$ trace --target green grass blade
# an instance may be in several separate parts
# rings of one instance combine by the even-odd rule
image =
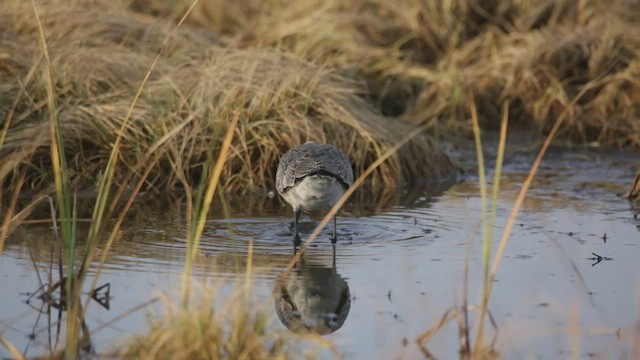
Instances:
[[[218,153],[218,157],[206,187],[204,195],[201,202],[203,204],[197,209],[198,213],[194,212],[195,226],[193,229],[189,229],[188,250],[185,261],[185,267],[183,277],[182,306],[186,307],[188,303],[191,276],[195,259],[206,220],[207,215],[215,193],[227,156],[239,119],[241,113],[236,113],[233,117],[224,137]],[[201,201],[196,199],[197,202]]]
[[[483,282],[481,304],[479,314],[480,319],[474,349],[474,353],[480,353],[484,329],[484,323],[488,307],[488,294],[490,290],[490,280],[491,252],[493,240],[493,230],[495,226],[495,221],[501,174],[505,148],[507,131],[509,102],[505,101],[503,105],[501,121],[500,134],[493,180],[491,200],[491,207],[488,221],[485,227],[486,217],[483,217],[483,229],[488,229],[483,238]]]
[[[67,312],[65,359],[75,359],[77,355],[77,343],[79,330],[75,318],[78,305],[75,294],[79,289],[75,281],[75,253],[76,247],[75,224],[74,220],[75,210],[71,210],[68,169],[66,162],[64,143],[62,133],[62,127],[57,110],[54,76],[43,26],[41,22],[36,3],[32,0],[32,5],[39,32],[42,50],[44,55],[47,73],[46,80],[47,105],[50,123],[50,141],[52,168],[57,204],[57,208],[60,219],[60,227],[66,273],[65,289]]]

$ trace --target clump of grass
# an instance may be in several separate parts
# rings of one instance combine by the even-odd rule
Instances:
[[[59,241],[61,250],[59,256],[59,281],[54,284],[40,284],[49,299],[54,291],[59,290],[59,308],[66,311],[66,334],[63,355],[65,359],[75,359],[80,352],[81,343],[88,343],[90,335],[84,319],[85,312],[92,295],[88,296],[84,308],[81,304],[81,295],[88,271],[94,259],[98,245],[102,245],[103,255],[101,263],[104,263],[105,258],[123,220],[133,201],[137,196],[149,172],[139,161],[124,175],[130,177],[134,174],[138,175],[137,184],[129,194],[129,199],[120,210],[119,215],[108,233],[105,225],[115,210],[113,204],[118,204],[128,182],[116,186],[115,196],[110,197],[112,190],[112,185],[121,149],[122,139],[138,99],[159,59],[175,32],[167,39],[142,79],[118,129],[113,134],[114,140],[107,153],[102,175],[98,180],[96,199],[88,232],[85,248],[77,259],[77,218],[76,195],[72,193],[69,182],[70,167],[65,153],[66,146],[58,103],[58,95],[55,83],[55,73],[49,51],[50,47],[36,2],[31,2],[39,43],[44,59],[43,84],[46,97],[44,102],[47,107],[48,122],[44,130],[48,128],[50,137],[50,176],[54,179],[55,203],[51,200],[54,237]],[[22,172],[14,191],[14,195],[2,225],[2,236],[6,235],[11,226],[15,226],[16,219],[10,215],[16,210],[16,198],[24,182],[26,172]],[[99,276],[100,268],[88,293],[93,294]],[[4,131],[1,146],[7,146],[6,142],[8,131]],[[147,161],[150,157],[147,151],[142,158]],[[99,244],[100,240],[106,239],[106,243]],[[57,340],[52,352],[57,350]],[[14,103],[18,103],[22,91]],[[0,178],[0,182],[4,182],[5,178]],[[61,226],[58,232],[58,222]],[[32,205],[28,205],[22,212]],[[53,252],[51,258],[53,263]]]
[[[494,120],[499,118],[499,100],[510,100],[517,123],[544,133],[548,132],[556,118],[569,106],[567,120],[558,137],[580,143],[594,142],[622,146],[638,146],[638,108],[635,104],[640,93],[636,80],[640,63],[637,55],[640,49],[636,36],[629,33],[629,25],[611,15],[594,18],[585,24],[561,25],[523,31],[514,31],[506,34],[496,30],[485,33],[468,42],[446,62],[439,72],[413,69],[415,76],[445,86],[437,91],[424,91],[413,110],[419,112],[440,103],[447,117],[454,117],[461,112],[464,102],[452,103],[444,94],[459,93],[464,89],[472,91],[477,96],[480,117],[485,126],[498,127]],[[586,92],[578,102],[572,103],[573,96],[582,92]]]
[[[271,187],[274,169],[281,154],[290,147],[309,140],[332,142],[345,149],[361,171],[400,138],[409,126],[385,118],[362,97],[367,92],[362,80],[275,49],[255,47],[248,49],[223,47],[208,33],[192,28],[181,28],[150,75],[147,85],[132,110],[130,121],[123,128],[120,150],[121,161],[114,182],[132,181],[121,175],[153,153],[157,160],[146,181],[146,188],[169,188],[184,185],[181,176],[194,185],[209,147],[220,145],[231,114],[240,114],[235,142],[220,184],[228,190],[249,191]],[[108,160],[111,147],[129,110],[130,101],[171,29],[171,23],[134,13],[115,3],[92,2],[91,6],[79,2],[74,5],[42,4],[43,24],[48,39],[51,65],[56,71],[54,82],[62,137],[67,148],[70,184],[74,188],[95,186]],[[5,179],[19,164],[28,164],[30,169],[27,181],[30,188],[41,188],[51,180],[44,170],[50,165],[49,138],[41,135],[46,124],[42,120],[46,83],[40,59],[41,52],[35,42],[37,32],[21,1],[11,0],[1,15],[0,29],[8,35],[1,40],[10,57],[4,60],[11,71],[0,71],[0,97],[16,101],[15,112],[0,114],[11,121],[0,152],[6,162],[0,165],[0,179]],[[374,174],[374,184],[392,185],[402,181],[451,175],[456,167],[423,136],[414,140]],[[10,94],[21,94],[16,100]]]
[[[349,2],[308,0],[300,1],[236,3],[232,1],[219,0],[202,4],[189,19],[191,23],[218,33],[222,42],[245,48],[268,45],[284,48],[300,57],[362,75],[368,80],[368,96],[387,114],[400,115],[414,121],[430,121],[444,135],[459,131],[473,132],[464,117],[466,110],[465,94],[470,90],[478,101],[479,118],[483,126],[498,129],[502,102],[509,100],[514,120],[526,127],[545,135],[576,93],[589,90],[581,100],[572,105],[565,125],[557,136],[579,143],[592,143],[622,146],[640,146],[639,108],[640,86],[637,81],[640,64],[640,27],[636,21],[640,8],[635,3],[621,0],[605,3],[585,0],[575,1],[523,1],[519,0],[470,2],[465,0],[442,1],[432,0],[375,1],[363,0]],[[133,7],[140,11],[151,11],[170,18],[182,12],[188,1],[159,1],[133,0]]]
[[[206,287],[201,293],[200,299],[194,300],[193,305],[188,311],[165,298],[164,307],[166,313],[161,316],[151,318],[149,333],[136,336],[125,344],[116,356],[122,358],[171,359],[265,359],[300,358],[311,357],[314,351],[320,351],[325,343],[317,336],[310,335],[300,336],[283,329],[276,330],[272,326],[271,309],[263,308],[247,293],[242,285],[238,284],[233,293],[220,303],[216,287]]]

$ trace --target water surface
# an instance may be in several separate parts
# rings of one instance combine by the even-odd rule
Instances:
[[[632,152],[555,149],[546,158],[517,219],[498,273],[490,308],[498,326],[495,349],[506,358],[563,358],[578,350],[580,357],[621,358],[640,356],[633,344],[640,342],[636,327],[640,325],[640,213],[622,195],[630,187],[640,155]],[[287,283],[275,292],[295,302],[307,301],[309,309],[339,308],[341,312],[329,320],[323,330],[347,359],[422,358],[414,339],[438,322],[446,310],[462,304],[465,262],[469,268],[469,303],[478,304],[481,289],[481,203],[477,179],[472,172],[458,183],[431,187],[403,187],[387,194],[361,195],[345,206],[338,219],[338,245],[334,248],[329,241],[330,229],[326,228],[306,254]],[[113,246],[98,284],[110,284],[109,309],[92,302],[87,315],[94,350],[99,353],[111,350],[116,342],[147,330],[146,315],[152,309],[161,312],[162,306],[157,303],[112,322],[117,316],[163,292],[176,295],[179,290],[185,250],[184,207],[179,202],[162,205],[149,200],[135,211]],[[253,241],[254,291],[273,309],[274,326],[283,328],[278,316],[291,327],[292,318],[285,313],[288,302],[271,298],[277,278],[292,257],[291,230],[291,210],[276,198],[229,196],[227,216],[217,207],[208,221],[201,245],[202,257],[196,271],[197,280],[243,279],[249,241]],[[38,274],[45,283],[50,270],[52,231],[49,226],[31,225],[19,229],[7,240],[0,262],[0,287],[2,294],[0,325],[1,335],[28,356],[45,355],[55,342],[56,311],[45,314],[40,300],[27,298],[39,288]],[[530,153],[513,151],[507,155],[494,232],[499,239],[514,201],[534,157]],[[447,324],[426,346],[438,358],[457,358],[458,337],[456,323]],[[311,232],[317,219],[304,218],[303,239]],[[6,349],[0,347],[0,357],[10,356]]]

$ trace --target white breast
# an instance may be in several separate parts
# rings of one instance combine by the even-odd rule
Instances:
[[[297,183],[282,195],[285,200],[292,206],[294,210],[302,210],[306,212],[310,212],[326,210],[330,209],[339,199],[344,194],[345,190],[344,186],[335,177],[328,175],[312,175],[304,178]]]

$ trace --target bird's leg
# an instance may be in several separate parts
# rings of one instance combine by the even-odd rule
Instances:
[[[299,235],[298,224],[301,211],[298,209],[294,211],[294,246],[299,246],[301,242],[301,240]]]
[[[333,253],[332,260],[332,267],[335,271],[336,267],[336,247],[335,242],[332,242]]]
[[[334,245],[337,241],[337,212],[333,217],[333,234],[331,240],[331,241]]]
[[[300,244],[295,242],[295,241],[294,239],[293,248],[293,256],[295,256],[296,255],[298,250],[299,250],[299,246]]]

